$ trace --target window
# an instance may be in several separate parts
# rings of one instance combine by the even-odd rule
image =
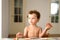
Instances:
[[[14,22],[22,22],[23,18],[23,0],[14,0]]]
[[[53,1],[52,0],[51,7],[51,22],[54,23],[58,23],[59,21],[59,1],[55,1],[57,0]]]

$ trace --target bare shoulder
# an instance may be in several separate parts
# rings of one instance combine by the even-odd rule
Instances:
[[[43,29],[39,26],[38,29],[41,30]]]

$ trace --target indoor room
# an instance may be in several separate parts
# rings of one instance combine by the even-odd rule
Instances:
[[[56,37],[60,37],[60,30],[59,32],[60,28],[60,15],[59,17],[60,13],[60,0],[2,0],[2,38],[15,38],[17,33],[20,32],[23,34],[24,34],[24,28],[29,25],[28,21],[28,17],[27,16],[29,12],[29,11],[33,10],[37,10],[40,14],[40,18],[37,24],[38,26],[42,28],[42,32],[45,28],[47,23],[50,23],[52,25],[51,29],[50,29],[46,32],[49,33],[47,37],[46,35],[45,38],[48,38],[53,37],[51,38]]]

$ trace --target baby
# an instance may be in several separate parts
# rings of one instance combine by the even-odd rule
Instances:
[[[23,34],[19,32],[16,34],[16,38],[39,38],[43,37],[46,33],[52,26],[50,23],[47,23],[45,28],[42,32],[42,28],[41,27],[36,25],[39,20],[41,15],[40,14],[39,12],[35,10],[31,10],[28,14],[27,19],[28,17],[29,26],[26,26],[24,30],[24,34]]]

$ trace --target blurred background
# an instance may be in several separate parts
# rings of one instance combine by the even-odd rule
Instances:
[[[24,28],[28,25],[29,25],[28,21],[27,20],[27,15],[30,10],[36,10],[40,12],[41,16],[41,17],[38,23],[37,24],[37,25],[42,27],[43,31],[46,26],[46,23],[50,23],[54,26],[48,31],[50,33],[50,37],[60,37],[60,30],[59,32],[60,28],[60,15],[59,17],[60,13],[60,0],[2,0],[2,37],[5,38],[9,38],[7,37],[11,38],[9,37],[15,37],[15,34],[18,32],[22,32],[23,33],[24,32]]]

